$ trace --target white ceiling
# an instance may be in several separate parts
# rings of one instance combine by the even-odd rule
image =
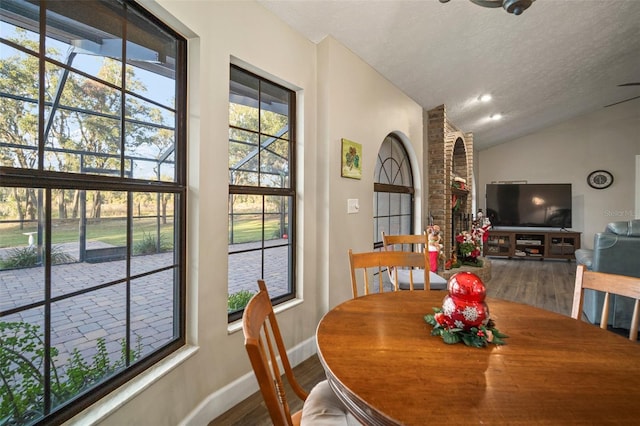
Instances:
[[[436,0],[341,0],[257,0],[312,42],[317,43],[330,35],[352,51],[427,110],[445,103],[450,120],[463,132],[474,132],[474,147],[481,149],[511,140],[554,124],[640,95],[640,86],[617,87],[620,83],[640,83],[640,0],[537,0],[522,15],[516,16],[498,8],[481,7],[466,0],[454,0],[443,4]],[[490,93],[494,100],[484,104],[477,101],[478,95]],[[493,121],[487,117],[494,113],[502,113],[503,120]],[[634,101],[640,110],[640,101]]]

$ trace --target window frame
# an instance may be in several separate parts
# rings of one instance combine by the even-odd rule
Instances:
[[[408,214],[395,215],[398,216],[408,216],[410,233],[414,233],[415,213],[415,189],[413,185],[414,174],[410,159],[409,154],[402,140],[396,135],[392,133],[386,136],[378,152],[378,156],[374,173],[374,202],[380,194],[409,194],[411,198],[410,212]],[[408,170],[408,176],[404,178],[409,180],[409,185],[396,184],[396,178],[399,174],[389,170],[389,176],[392,177],[392,183],[380,183],[380,174],[385,170],[384,165],[390,160],[399,165],[398,170],[402,170],[402,165],[405,164]],[[386,218],[390,222],[392,215],[383,215],[379,214],[380,206],[378,203],[373,205],[378,207],[373,212],[374,241],[373,246],[374,251],[383,247],[382,236],[377,232],[380,227],[379,222],[382,218]],[[392,156],[381,157],[381,152],[388,140],[391,145],[390,151]],[[398,158],[394,157],[394,147],[399,147],[401,156]],[[400,179],[400,183],[404,183],[404,179]],[[388,224],[387,229],[391,228]]]
[[[288,208],[287,241],[288,253],[288,266],[287,275],[289,291],[284,294],[271,296],[271,300],[274,306],[293,299],[297,296],[296,261],[296,248],[297,222],[296,218],[297,202],[297,184],[296,127],[297,95],[296,91],[273,80],[251,71],[247,67],[232,63],[230,63],[230,85],[232,82],[231,73],[234,69],[258,80],[259,84],[265,83],[288,92],[289,96],[288,112],[289,154],[288,163],[289,183],[288,187],[280,188],[264,186],[234,185],[229,182],[229,198],[236,195],[274,196],[287,197],[290,201]],[[265,246],[264,219],[264,211],[263,211],[261,247],[250,251],[262,251],[261,272],[264,272],[265,250],[276,246],[271,245]],[[241,319],[245,309],[241,309],[233,312],[228,312],[228,324]],[[264,133],[259,128],[256,133],[259,141],[262,136],[273,137],[273,135]],[[228,256],[245,253],[248,251],[229,251]],[[249,130],[235,126],[229,123],[229,129]],[[231,271],[228,271],[228,292],[231,282]],[[258,118],[262,109],[258,108]],[[266,280],[267,287],[271,284]],[[257,290],[257,283],[254,284]],[[262,90],[258,90],[259,95]],[[262,145],[258,141],[258,146]]]
[[[139,192],[144,193],[171,194],[175,195],[174,244],[174,264],[163,268],[174,270],[174,290],[173,337],[160,347],[91,388],[82,392],[51,410],[51,402],[44,403],[45,416],[38,419],[36,423],[60,423],[69,419],[176,351],[186,344],[186,316],[187,176],[187,98],[187,40],[133,0],[112,2],[123,14],[128,27],[136,25],[127,11],[133,10],[136,17],[141,16],[157,28],[170,35],[176,43],[175,74],[175,180],[172,182],[127,178],[122,161],[119,176],[63,172],[46,170],[44,161],[46,150],[44,137],[45,113],[44,90],[44,74],[45,64],[53,64],[58,67],[76,72],[86,78],[97,81],[96,76],[89,75],[47,56],[44,48],[47,35],[47,3],[41,2],[39,14],[39,51],[35,53],[31,50],[3,38],[2,43],[29,55],[36,57],[39,62],[38,139],[38,167],[33,169],[0,166],[0,178],[4,187],[41,189],[50,195],[52,190],[60,189],[118,191],[130,194]],[[51,323],[49,306],[57,301],[97,290],[94,286],[80,293],[72,293],[52,298],[50,294],[51,282],[51,248],[52,220],[51,197],[45,198],[43,235],[45,255],[43,285],[47,294],[42,301],[3,311],[0,318],[38,306],[45,308],[44,329]],[[124,158],[127,133],[122,123],[120,158]],[[131,261],[132,243],[129,231],[127,241],[127,264]],[[127,227],[131,228],[133,214],[131,207],[127,212]],[[132,281],[131,271],[127,270],[126,282]],[[120,62],[127,64],[126,49]],[[122,86],[119,91],[123,96],[128,90]],[[125,112],[124,107],[119,119],[124,122]],[[51,347],[51,342],[45,338],[45,347]],[[51,392],[45,383],[45,392]],[[155,270],[142,275],[147,275],[159,271]],[[49,369],[45,361],[45,372]],[[52,397],[46,396],[47,401]]]

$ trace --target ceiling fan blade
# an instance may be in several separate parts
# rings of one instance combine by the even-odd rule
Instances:
[[[610,107],[616,105],[626,102],[636,99],[640,98],[640,96],[636,96],[634,97],[633,97],[617,102],[607,105],[603,106],[606,108],[606,107]]]
[[[618,87],[635,86],[640,86],[640,82],[633,82],[629,83],[619,84]]]

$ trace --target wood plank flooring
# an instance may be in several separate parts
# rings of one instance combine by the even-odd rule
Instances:
[[[576,266],[575,262],[555,260],[503,259],[492,258],[492,279],[486,283],[488,296],[526,304],[569,316],[571,311]],[[257,392],[208,424],[211,426],[238,426],[242,425],[261,426],[267,426],[272,424],[260,393]],[[301,385],[308,389],[326,377],[317,357],[313,356],[296,367],[294,371]],[[302,404],[291,391],[287,390],[292,410],[295,411],[301,408]]]

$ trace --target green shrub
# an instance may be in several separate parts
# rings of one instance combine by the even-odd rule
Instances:
[[[253,292],[246,290],[241,290],[228,296],[228,312],[238,311],[244,308],[254,294]]]
[[[25,268],[39,265],[37,247],[35,246],[28,246],[26,247],[19,247],[9,250],[7,257],[0,259],[0,269],[8,269]],[[76,259],[62,250],[59,246],[52,246],[51,257],[52,265],[75,262]]]
[[[133,254],[136,255],[155,254],[153,253],[163,252],[171,250],[171,245],[166,242],[166,238],[165,234],[160,233],[160,237],[159,252],[157,241],[155,236],[150,233],[143,232],[142,240],[134,244]]]
[[[30,424],[44,415],[44,377],[42,372],[44,363],[44,344],[39,326],[23,322],[0,322],[0,425],[17,425]],[[121,339],[121,357],[113,363],[109,357],[104,338],[97,339],[97,351],[90,363],[86,362],[78,350],[74,349],[68,364],[63,371],[55,365],[59,351],[54,347],[50,348],[51,362],[51,400],[53,408],[64,403],[120,370],[126,365],[127,361],[132,362],[139,358],[142,350],[140,337],[138,336],[137,347],[127,353],[125,340]]]

